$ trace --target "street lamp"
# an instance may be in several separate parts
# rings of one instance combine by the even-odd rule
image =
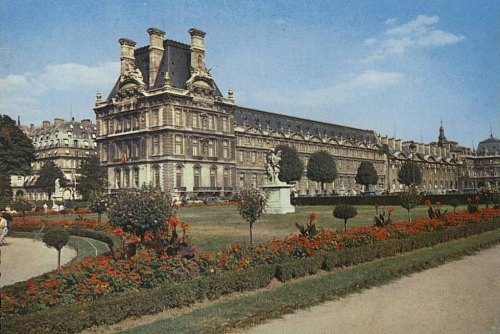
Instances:
[[[411,153],[411,157],[412,161],[411,160],[412,168],[412,182],[415,187],[415,168],[414,155],[416,151],[417,147],[417,146],[413,140],[410,142],[409,149]]]

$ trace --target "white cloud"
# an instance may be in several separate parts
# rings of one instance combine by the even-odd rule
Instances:
[[[372,45],[376,43],[377,41],[377,39],[375,38],[370,38],[366,39],[362,42],[367,45]]]
[[[386,31],[387,37],[377,41],[375,38],[369,38],[364,40],[364,44],[369,44],[375,46],[370,55],[365,60],[365,62],[375,62],[384,60],[394,56],[400,56],[406,54],[408,50],[426,47],[438,47],[457,43],[463,40],[465,37],[441,30],[435,28],[435,26],[440,20],[438,16],[431,16],[419,15],[417,18],[404,24],[390,29]],[[371,44],[365,41],[373,41]]]
[[[385,22],[384,20],[384,24],[388,25],[392,25],[392,24],[396,23],[397,19],[395,18],[388,18]]]
[[[44,73],[40,75],[37,80],[40,84],[50,89],[54,89],[64,91],[78,89],[94,89],[111,87],[116,80],[119,74],[119,62],[107,62],[94,67],[71,63],[46,66]]]
[[[464,39],[464,36],[459,36],[440,30],[435,30],[430,32],[426,35],[420,38],[416,42],[417,44],[423,46],[438,46],[457,43]]]
[[[42,73],[28,73],[21,75],[9,75],[4,78],[0,78],[0,113],[7,114],[16,117],[21,114],[23,118],[32,119],[40,118],[40,115],[45,118],[47,114],[60,113],[62,110],[42,110],[42,105],[51,100],[57,99],[57,102],[68,95],[67,92],[71,90],[75,100],[77,100],[83,96],[95,96],[96,90],[106,90],[113,86],[119,74],[119,63],[115,62],[108,62],[94,66],[89,66],[71,63],[45,66]],[[83,106],[90,111],[93,103],[91,99],[88,106]],[[63,97],[60,92],[65,92]]]
[[[302,108],[308,108],[329,107],[355,101],[362,95],[367,95],[382,91],[387,88],[395,86],[399,84],[403,81],[404,75],[398,72],[384,72],[368,70],[357,75],[352,75],[345,81],[331,86],[307,91],[296,92],[291,95],[284,95],[280,92],[267,92],[258,93],[252,97],[265,105],[271,105],[284,110],[297,107]]]
[[[428,27],[435,24],[440,21],[438,16],[430,16],[420,15],[414,20],[410,21],[407,23],[387,31],[387,34],[394,35],[407,35],[416,33],[419,34],[425,33],[430,28]]]

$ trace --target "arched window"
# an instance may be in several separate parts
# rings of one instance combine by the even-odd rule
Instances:
[[[121,187],[121,170],[119,169],[115,169],[115,187],[116,189],[120,189]]]
[[[130,169],[128,168],[127,167],[124,171],[124,186],[125,188],[129,188],[130,186]]]
[[[178,166],[176,167],[175,176],[175,187],[177,188],[181,188],[182,186],[182,178],[183,170],[182,166]]]
[[[133,184],[135,188],[139,188],[139,169],[138,167],[134,167],[133,170]]]
[[[153,185],[156,187],[161,187],[160,178],[160,166],[157,164],[156,163],[153,167]]]
[[[199,166],[195,166],[193,169],[193,173],[194,181],[193,179],[194,190],[195,190],[201,186],[201,167]]]
[[[224,169],[223,174],[223,183],[225,188],[227,188],[231,186],[230,174],[230,170],[228,169]]]
[[[217,168],[215,167],[211,167],[210,170],[210,185],[212,189],[215,189],[217,186]]]

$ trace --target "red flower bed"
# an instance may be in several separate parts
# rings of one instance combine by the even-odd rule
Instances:
[[[100,256],[96,258],[90,258],[46,275],[4,288],[1,294],[1,318],[11,314],[22,314],[50,306],[92,300],[106,294],[134,290],[150,288],[171,282],[177,282],[202,275],[209,275],[215,272],[233,270],[237,271],[257,265],[282,262],[291,259],[323,254],[346,247],[356,247],[367,244],[429,232],[455,228],[468,224],[479,224],[500,215],[500,209],[482,209],[475,213],[461,212],[447,214],[443,219],[417,218],[411,223],[403,221],[395,222],[383,227],[364,226],[352,228],[345,232],[341,230],[322,230],[314,237],[300,236],[292,236],[281,239],[272,239],[265,245],[254,246],[235,244],[228,248],[216,252],[187,259],[176,256],[159,255],[152,249],[140,249],[136,255],[127,260],[114,260],[109,256]],[[175,219],[168,222],[173,225],[180,225],[185,233],[189,227]],[[73,224],[65,221],[53,224]],[[33,221],[24,224],[35,224]],[[123,233],[118,230],[114,233]]]

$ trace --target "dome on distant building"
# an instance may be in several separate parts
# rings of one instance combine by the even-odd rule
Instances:
[[[496,138],[495,138],[491,133],[490,138],[484,140],[480,142],[477,148],[477,153],[481,155],[491,155],[500,154],[500,139]]]

